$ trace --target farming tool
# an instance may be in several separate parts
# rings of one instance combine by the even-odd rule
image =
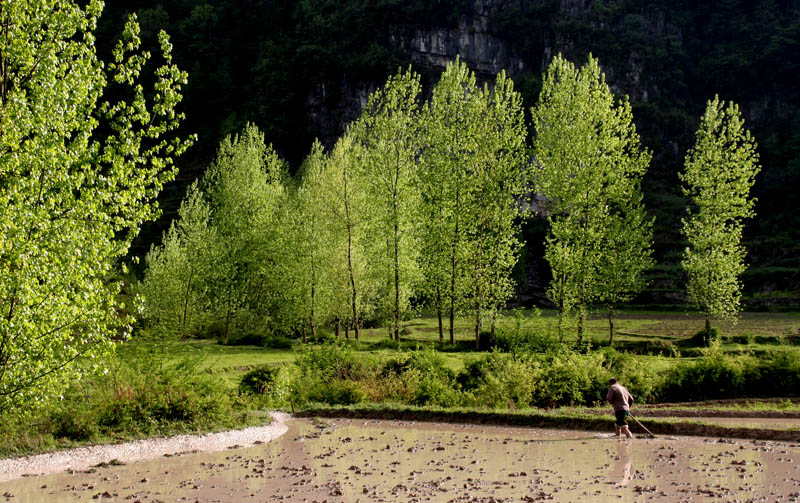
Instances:
[[[635,417],[632,415],[629,416],[641,427],[649,434],[651,438],[655,438],[655,435],[646,427]]]

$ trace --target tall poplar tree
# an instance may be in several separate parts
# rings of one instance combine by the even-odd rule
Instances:
[[[374,205],[370,216],[373,266],[377,266],[380,275],[385,269],[387,290],[384,295],[387,316],[394,339],[399,340],[401,318],[409,309],[409,301],[418,278],[418,222],[419,195],[416,166],[419,150],[421,146],[418,124],[419,109],[420,77],[409,69],[390,77],[384,86],[370,96],[361,117],[353,126],[353,140],[359,144],[360,162],[368,198]]]
[[[681,175],[684,194],[692,200],[683,223],[683,233],[688,243],[684,253],[682,264],[688,276],[688,299],[705,315],[705,335],[710,338],[712,318],[735,319],[740,309],[741,287],[739,278],[746,268],[744,261],[746,250],[740,245],[744,219],[754,216],[755,199],[748,196],[760,168],[755,142],[746,128],[738,106],[731,102],[727,103],[716,97],[708,102],[696,136],[696,144],[686,155],[685,170]]]
[[[371,210],[371,202],[367,199],[362,172],[359,168],[359,156],[356,152],[359,147],[352,140],[351,134],[349,130],[336,144],[330,154],[324,177],[324,193],[325,206],[330,215],[329,225],[332,235],[333,246],[330,251],[335,259],[332,265],[333,288],[335,292],[347,292],[346,302],[337,294],[334,300],[336,318],[344,322],[346,335],[351,327],[358,340],[363,317],[373,309],[372,299],[375,293],[373,275],[368,274],[369,270],[367,250],[367,241],[372,237],[367,235],[368,216]]]
[[[285,176],[285,165],[271,146],[266,145],[263,135],[255,125],[248,124],[240,134],[229,136],[221,142],[216,158],[203,177],[203,186],[209,198],[216,232],[223,246],[216,268],[217,277],[214,285],[209,287],[212,302],[223,328],[223,340],[227,342],[233,330],[258,329],[269,323],[271,312],[281,302],[276,296],[282,294],[276,283],[280,269],[279,210],[285,199],[283,180]]]
[[[289,204],[285,205],[283,217],[281,255],[282,274],[285,279],[285,290],[289,293],[279,309],[284,313],[281,318],[294,325],[299,325],[302,338],[305,343],[307,333],[315,337],[321,320],[328,318],[331,308],[331,290],[336,287],[331,272],[336,260],[336,242],[331,232],[334,228],[330,223],[330,213],[324,195],[325,171],[328,164],[322,145],[317,140],[301,167],[297,188],[292,192]]]
[[[422,133],[425,145],[421,156],[419,173],[422,202],[421,209],[421,267],[424,277],[423,290],[431,300],[437,314],[440,341],[444,339],[442,313],[448,313],[450,342],[454,344],[454,321],[456,312],[462,305],[465,279],[464,262],[466,231],[467,207],[471,199],[472,167],[475,163],[478,153],[478,143],[483,130],[483,118],[484,106],[475,76],[458,57],[454,62],[449,63],[435,87],[429,102],[425,104],[421,115]]]
[[[210,320],[209,287],[221,250],[219,241],[211,221],[211,209],[196,181],[190,187],[178,213],[178,219],[172,222],[160,246],[153,246],[145,258],[146,266],[145,277],[136,290],[144,299],[144,311],[143,316],[154,335],[174,339],[200,334]]]
[[[94,32],[104,4],[98,0],[79,2],[67,0],[15,0],[0,2],[0,238],[0,411],[32,411],[35,403],[60,394],[72,378],[78,378],[99,365],[98,358],[113,345],[112,337],[126,333],[133,320],[119,317],[118,283],[109,280],[114,263],[125,254],[143,222],[154,218],[158,211],[155,199],[164,184],[176,176],[173,161],[190,143],[170,136],[184,117],[176,111],[187,76],[172,63],[170,38],[163,32],[159,36],[161,62],[152,73],[143,72],[152,56],[140,49],[139,27],[134,16],[129,19],[108,63],[97,60]]]
[[[641,148],[627,98],[619,100],[612,95],[597,60],[590,55],[587,63],[579,69],[558,54],[551,63],[546,73],[538,103],[532,112],[535,131],[534,154],[539,165],[535,178],[537,188],[548,200],[548,219],[550,225],[545,254],[554,275],[547,295],[559,306],[561,326],[565,317],[573,311],[578,317],[578,344],[582,344],[585,318],[589,304],[614,298],[605,294],[606,280],[612,273],[613,262],[608,260],[607,250],[614,246],[626,246],[617,233],[643,233],[630,241],[638,243],[649,243],[650,226],[630,227],[621,224],[636,222],[627,212],[640,212],[639,182],[649,164],[650,154]],[[636,263],[647,265],[649,257],[649,244],[630,254],[647,258]],[[623,289],[632,287],[635,283],[627,282]],[[638,266],[632,273],[642,273]]]
[[[493,319],[513,291],[511,272],[517,260],[520,243],[518,239],[518,221],[523,208],[518,199],[523,195],[526,165],[525,150],[526,131],[521,97],[504,71],[497,75],[493,88],[485,85],[481,95],[481,134],[478,140],[476,157],[470,167],[471,175],[468,216],[465,220],[467,237],[465,266],[468,272],[466,303],[475,315],[474,330],[476,347],[479,347],[483,316],[487,314]]]

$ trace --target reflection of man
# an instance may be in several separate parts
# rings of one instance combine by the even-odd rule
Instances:
[[[627,423],[627,419],[630,415],[630,407],[634,401],[633,397],[626,388],[619,384],[616,379],[612,378],[609,382],[609,387],[606,399],[612,404],[616,417],[615,427],[617,438],[623,432],[627,438],[634,438]]]
[[[623,487],[627,485],[632,478],[632,463],[629,448],[630,444],[627,442],[617,442],[617,448],[616,463],[611,476],[612,481],[616,482],[616,487]]]

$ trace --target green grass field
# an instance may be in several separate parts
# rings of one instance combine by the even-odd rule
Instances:
[[[676,343],[689,338],[703,327],[703,318],[700,314],[633,310],[615,313],[615,345],[624,350],[632,346],[659,341],[666,343]],[[259,365],[283,365],[293,362],[296,357],[299,343],[292,349],[273,349],[254,346],[223,346],[212,340],[188,340],[176,345],[175,357],[189,356],[203,360],[200,367],[214,373],[221,373],[232,379],[249,369]],[[716,324],[722,336],[722,349],[726,352],[756,351],[777,345],[800,342],[800,313],[744,313],[736,324],[721,322]],[[520,310],[516,312],[507,312],[497,320],[497,330],[514,330],[518,322],[522,331],[540,331],[555,333],[557,326],[557,314],[553,311]],[[401,337],[401,347],[407,349],[434,345],[439,339],[437,318],[428,314],[406,321]],[[356,350],[362,353],[388,356],[399,350],[384,347],[389,340],[388,330],[384,328],[362,329],[358,343],[350,336]],[[608,322],[605,313],[595,313],[587,320],[586,331],[595,346],[608,344]],[[455,321],[455,339],[464,343],[461,347],[470,348],[474,338],[472,320],[466,317],[458,317]],[[456,371],[462,369],[466,360],[486,353],[473,350],[442,353],[448,367]],[[668,367],[675,358],[642,355],[656,371]],[[445,319],[444,336],[447,343],[449,336]]]

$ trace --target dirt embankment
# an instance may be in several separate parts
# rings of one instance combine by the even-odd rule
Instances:
[[[301,417],[317,417],[363,419],[398,420],[456,423],[485,424],[544,428],[575,429],[594,431],[613,431],[613,419],[606,417],[594,417],[590,415],[573,416],[569,415],[508,413],[465,411],[431,411],[415,409],[401,409],[320,408],[302,411],[296,414]],[[648,430],[657,435],[680,435],[765,440],[791,441],[800,442],[800,430],[729,427],[716,425],[686,422],[673,422],[652,420],[647,423]],[[632,429],[642,431],[634,422]]]

